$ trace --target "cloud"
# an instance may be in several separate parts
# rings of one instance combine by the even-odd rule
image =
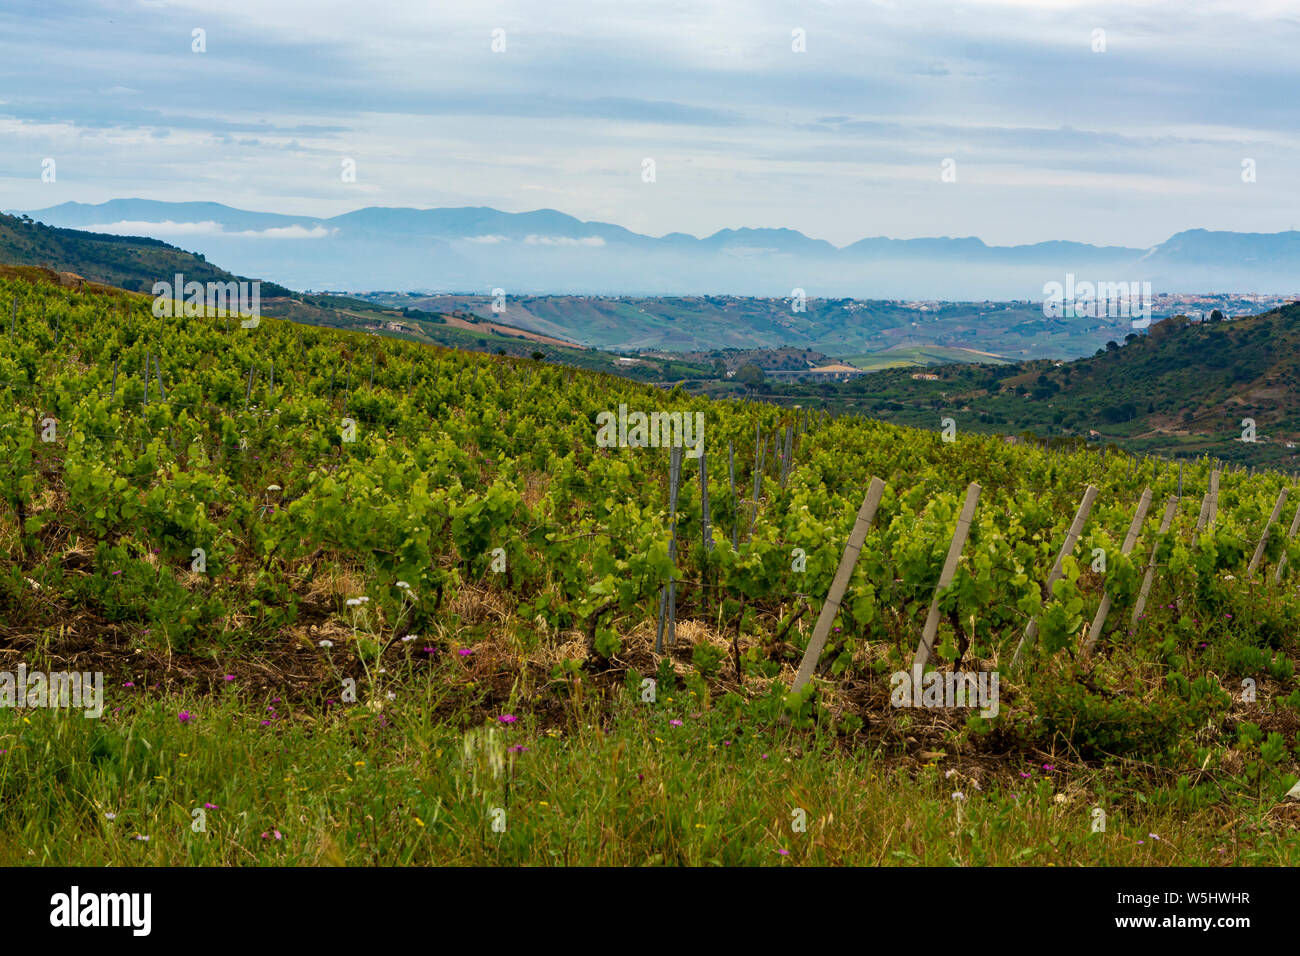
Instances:
[[[463,241],[480,244],[495,244],[511,241],[506,236],[487,234],[489,235],[483,235],[471,237],[466,237]]]
[[[575,246],[600,247],[605,245],[604,238],[597,236],[574,238],[558,236],[549,236],[530,234],[524,238],[525,244],[536,245]]]
[[[5,0],[0,5],[0,60],[7,64],[0,123],[0,206],[19,208],[137,196],[176,201],[212,201],[303,216],[301,226],[262,238],[322,238],[316,220],[363,206],[532,208],[535,198],[579,219],[615,222],[639,232],[709,235],[723,228],[788,226],[843,245],[866,235],[976,234],[1003,244],[1060,238],[1145,247],[1189,226],[1269,231],[1288,227],[1300,209],[1297,0],[823,0],[649,0],[594,10],[591,0],[481,0],[474,4],[389,4],[382,17],[353,0],[88,0]],[[150,235],[226,236],[208,223],[133,224]],[[58,159],[58,184],[40,182],[42,157]],[[341,157],[357,159],[357,182],[340,182]],[[207,53],[191,53],[190,29],[207,29]],[[1258,182],[1242,183],[1240,162],[1258,160]],[[490,30],[506,30],[508,50],[492,53]],[[807,53],[790,49],[794,27],[807,30]],[[955,183],[938,178],[946,156],[958,162]],[[657,182],[641,182],[646,157],[656,160]],[[536,245],[595,245],[541,235]],[[1106,30],[1106,52],[1093,52],[1093,29]],[[487,234],[470,240],[486,246],[512,240]]]
[[[284,227],[272,227],[262,230],[248,230],[224,234],[240,237],[278,239],[319,239],[326,238],[336,233],[338,229],[328,229],[324,226],[318,225],[309,228],[298,225]]]
[[[214,221],[192,222],[176,222],[168,220],[160,222],[129,221],[87,226],[86,231],[117,235],[160,237],[214,236],[240,238],[296,239],[323,239],[335,234],[337,230],[318,225],[309,228],[299,225],[283,227],[273,227],[262,230],[225,231],[223,225]]]
[[[160,237],[173,237],[222,234],[224,228],[218,223],[213,221],[180,223],[168,220],[161,222],[124,221],[108,224],[97,224],[86,227],[86,231],[117,235]]]

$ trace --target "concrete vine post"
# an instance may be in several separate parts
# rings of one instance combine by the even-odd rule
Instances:
[[[678,445],[670,449],[669,508],[671,527],[671,534],[669,546],[669,558],[672,568],[668,584],[661,589],[660,609],[655,648],[656,653],[663,653],[664,637],[666,631],[668,645],[675,642],[675,597],[677,542],[676,538],[678,491],[681,464],[682,450]]]
[[[1152,499],[1152,491],[1148,486],[1143,492],[1121,550],[1121,555],[1128,555],[1136,545]],[[1089,631],[1083,650],[1084,659],[1090,656],[1099,638],[1108,616],[1112,601],[1110,591],[1106,590],[1103,596]]]
[[[1152,547],[1151,556],[1147,565],[1141,587],[1130,618],[1130,635],[1134,632],[1145,608],[1154,579],[1156,557],[1159,546],[1159,541]],[[1161,522],[1158,533],[1162,537],[1168,533],[1177,509],[1178,499],[1172,497],[1168,500]]]
[[[1288,488],[1282,487],[1271,514],[1263,530],[1261,537],[1248,568],[1247,575],[1252,577],[1262,560],[1269,537],[1271,528],[1278,519],[1284,507],[1288,494]]]
[[[1288,533],[1288,542],[1296,537],[1297,531],[1300,531],[1300,505],[1298,505]],[[1282,579],[1283,572],[1287,562],[1287,556],[1284,550],[1275,569],[1274,584],[1279,584]]]
[[[1052,598],[1054,584],[1062,575],[1063,560],[1071,554],[1076,543],[1081,534],[1091,509],[1099,492],[1098,487],[1089,483],[1043,589],[1044,604]],[[1027,649],[1033,645],[1038,631],[1038,619],[1036,615],[1029,623],[1016,649],[1012,662],[1012,669],[1018,668]]]
[[[981,490],[979,483],[972,482],[969,486],[963,507],[960,513],[947,556],[938,581],[920,641],[914,656],[912,667],[914,673],[922,672],[931,655],[940,617],[940,593],[951,583],[973,520]]]
[[[884,489],[884,481],[873,476],[870,483],[824,603],[792,686],[792,691],[797,692],[810,680],[819,660],[863,545],[867,533],[873,523]]]

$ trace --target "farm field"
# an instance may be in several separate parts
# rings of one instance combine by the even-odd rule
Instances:
[[[996,365],[1009,364],[1007,360],[991,353],[969,349],[938,346],[894,346],[881,351],[843,356],[844,360],[860,368],[873,371],[890,368],[902,368],[963,363],[975,363]]]
[[[12,864],[566,864],[1297,865],[1300,803],[1288,796],[1300,778],[1300,556],[1290,475],[1037,449],[983,434],[941,434],[757,403],[715,401],[529,359],[465,353],[265,318],[248,329],[231,316],[155,317],[144,295],[77,291],[15,278],[0,281],[0,494],[0,647],[10,671],[103,673],[103,714],[43,706],[0,707],[0,862]],[[606,420],[643,412],[703,422],[703,453],[611,443]],[[897,687],[922,656],[932,671],[997,679],[983,707],[899,701]],[[843,603],[817,628],[852,529],[862,531],[861,556],[845,565]],[[1044,588],[1085,495],[1094,499],[1051,588]],[[875,478],[881,495],[870,521],[855,519]],[[815,676],[795,692],[801,663]]]

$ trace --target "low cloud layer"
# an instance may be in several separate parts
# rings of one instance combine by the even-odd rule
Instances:
[[[336,231],[322,226],[307,227],[298,225],[283,227],[274,227],[261,230],[226,230],[223,225],[214,221],[194,222],[163,221],[159,222],[131,221],[121,221],[113,223],[86,226],[87,231],[117,235],[143,236],[167,239],[197,236],[223,236],[235,238],[256,238],[294,240],[327,238]]]

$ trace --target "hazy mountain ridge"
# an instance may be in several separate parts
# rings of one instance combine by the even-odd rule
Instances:
[[[218,203],[178,203],[123,198],[96,205],[67,203],[29,213],[35,218],[55,226],[139,231],[177,240],[240,271],[262,273],[289,287],[351,291],[389,289],[484,293],[498,287],[510,294],[694,295],[713,294],[780,296],[802,287],[809,296],[890,299],[1004,300],[1041,298],[1043,285],[1072,273],[1091,281],[1150,281],[1154,292],[1250,291],[1289,294],[1300,288],[1300,232],[1245,234],[1198,229],[1181,232],[1151,249],[1093,245],[1062,240],[1015,246],[989,246],[977,237],[897,239],[870,236],[841,248],[788,228],[724,229],[702,238],[676,232],[653,238],[610,223],[584,221],[550,208],[512,214],[488,207],[411,208],[367,207],[328,218],[237,210]]]

